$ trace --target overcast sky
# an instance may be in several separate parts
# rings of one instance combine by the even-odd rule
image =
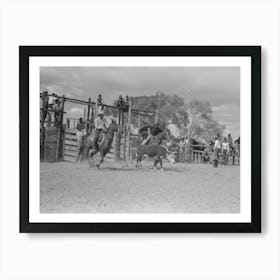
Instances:
[[[152,95],[159,91],[169,94],[176,94],[187,100],[195,99],[209,101],[212,106],[215,119],[226,125],[227,132],[231,132],[235,138],[239,136],[240,124],[240,71],[239,67],[40,67],[40,91],[45,90],[69,97],[86,100],[90,97],[95,101],[98,94],[102,94],[104,103],[111,104],[120,94],[132,96],[148,95]],[[78,115],[82,113],[82,108],[78,106],[68,104],[66,110],[70,111],[72,115]]]

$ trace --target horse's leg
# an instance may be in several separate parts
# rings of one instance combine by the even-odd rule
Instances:
[[[161,171],[163,171],[163,169],[162,158],[159,158],[160,168]]]
[[[99,164],[96,164],[97,169],[99,169],[102,162],[103,164],[104,160],[104,155],[103,151],[99,151],[100,153],[100,160]],[[98,151],[94,152],[97,153],[97,152]]]
[[[93,163],[92,165],[94,168],[94,164],[98,169],[100,164],[101,163],[98,164],[97,165],[94,159],[94,157],[98,152],[98,150],[94,150],[89,154],[91,155],[91,159]]]
[[[81,160],[81,162],[85,162],[85,163],[89,161],[89,147],[87,143],[86,143],[82,146],[84,146],[83,150],[80,152]]]
[[[90,168],[94,167],[93,155],[92,154],[90,151],[90,150],[89,148],[88,155],[88,159],[87,160],[89,164]]]
[[[158,161],[158,157],[155,157],[154,162],[153,169],[156,170],[157,168]]]
[[[136,167],[135,165],[136,169],[138,167],[138,163],[141,162],[141,157],[137,156],[136,163]]]
[[[100,160],[100,164],[104,162],[104,159],[105,155],[103,151],[100,151],[101,159]]]

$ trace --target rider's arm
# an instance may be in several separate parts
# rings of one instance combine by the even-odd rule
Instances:
[[[218,146],[218,140],[215,140],[215,143],[213,149],[216,149]]]
[[[95,128],[96,129],[100,129],[100,127],[98,125],[98,119],[96,118],[94,122]]]
[[[106,129],[110,128],[109,127],[109,124],[107,120],[105,118],[104,121],[105,119],[104,124]]]

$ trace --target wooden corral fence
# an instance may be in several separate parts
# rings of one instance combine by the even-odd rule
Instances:
[[[131,115],[136,114],[139,121],[141,117],[155,117],[155,122],[157,119],[157,112],[148,111],[133,109],[132,108],[131,100],[126,96],[126,103],[120,95],[119,102],[119,106],[103,104],[101,95],[99,95],[96,103],[91,101],[90,98],[88,102],[75,100],[74,103],[80,103],[88,105],[86,110],[84,110],[84,119],[87,114],[87,122],[93,123],[95,118],[100,110],[102,110],[107,107],[112,110],[117,110],[118,114],[118,123],[120,127],[120,132],[115,133],[110,153],[107,154],[106,157],[115,161],[123,160],[128,162],[132,161],[135,156],[137,147],[138,147],[142,140],[142,135],[133,133],[131,131]],[[63,145],[62,160],[74,162],[78,153],[78,146],[75,127],[78,122],[78,119],[72,118],[66,118],[66,128],[63,135]],[[87,132],[91,133],[91,128],[88,126]],[[125,118],[125,113],[127,114],[127,118]],[[70,102],[74,101],[71,98]],[[139,125],[142,122],[138,121]]]
[[[147,119],[154,118],[152,122],[156,123],[158,119],[158,111],[153,111],[141,110],[132,108],[131,100],[127,95],[125,99],[120,96],[117,105],[108,105],[103,103],[101,94],[99,94],[96,102],[92,101],[90,97],[87,101],[69,98],[55,94],[48,94],[48,92],[44,92],[40,94],[42,99],[55,95],[57,99],[61,101],[61,117],[59,125],[46,121],[45,118],[41,119],[41,159],[43,160],[52,162],[60,160],[70,161],[72,162],[76,160],[78,142],[77,144],[76,130],[76,126],[78,119],[64,117],[65,112],[64,107],[66,102],[77,104],[84,106],[83,118],[87,123],[86,127],[87,133],[91,133],[95,119],[100,111],[107,107],[110,110],[116,110],[118,117],[118,123],[120,127],[120,132],[114,135],[111,152],[106,157],[115,160],[115,161],[124,160],[128,162],[132,161],[135,156],[136,150],[142,140],[142,135],[138,134],[132,133],[131,124],[132,115],[137,116],[138,132],[141,125],[141,118]],[[54,111],[47,104],[41,108],[41,112],[47,112],[48,116],[53,115]]]
[[[119,136],[115,133],[110,152],[106,156],[106,158],[116,161],[123,160],[130,161],[132,160],[138,146],[141,142],[141,135],[137,134],[130,134],[130,138],[128,138],[128,134]],[[66,129],[64,134],[63,157],[63,161],[75,162],[78,151],[78,145],[76,133],[76,129]]]
[[[209,156],[209,162],[212,162],[213,158],[213,151],[211,150],[202,151],[197,149],[197,148],[202,146],[205,147],[207,147],[203,145],[190,145],[188,149],[187,147],[185,150],[184,157],[184,161],[195,163],[197,163],[204,162],[206,155]],[[228,164],[232,164],[232,165],[236,164],[240,164],[240,160],[239,151],[237,151],[236,154],[229,154],[228,157]],[[219,151],[218,156],[219,164],[224,163],[223,153]]]
[[[73,129],[67,129],[65,130],[64,139],[63,156],[63,160],[73,162],[75,162],[77,156],[78,150],[78,144],[77,140],[76,131]]]
[[[40,108],[41,112],[40,127],[40,156],[41,160],[50,162],[54,162],[59,160],[64,159],[65,143],[65,136],[69,137],[66,139],[67,144],[70,140],[69,138],[74,137],[74,136],[66,132],[67,120],[64,124],[64,115],[66,112],[64,111],[65,103],[68,102],[87,106],[87,115],[86,119],[87,123],[87,131],[89,131],[93,128],[88,124],[93,121],[97,108],[97,104],[90,99],[86,101],[70,98],[64,96],[59,96],[55,94],[56,99],[61,102],[60,109],[60,115],[56,118],[57,123],[52,122],[53,115],[55,114],[55,110],[47,104],[46,102],[44,106],[44,94],[47,92],[39,93],[42,100],[43,107]],[[43,111],[47,113],[45,117],[44,116],[42,120]],[[72,153],[73,155],[75,150],[72,146]],[[48,97],[54,96],[52,95],[47,93]],[[48,116],[48,120],[46,122],[46,116]],[[67,154],[65,158],[69,158]],[[67,148],[71,148],[67,146]]]

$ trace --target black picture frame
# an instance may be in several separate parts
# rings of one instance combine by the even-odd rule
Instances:
[[[118,233],[243,233],[257,233],[261,232],[261,46],[19,46],[19,97],[20,105],[19,109],[20,123],[20,233],[26,233]],[[251,57],[251,223],[31,223],[29,220],[29,58],[33,56],[219,56],[246,56]]]

